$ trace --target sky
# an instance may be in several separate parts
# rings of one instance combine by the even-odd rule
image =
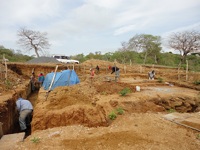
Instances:
[[[24,54],[31,55],[32,53],[24,52],[24,48],[17,44],[18,37],[17,33],[20,29],[25,27],[27,29],[42,32],[46,32],[48,40],[51,45],[49,50],[49,54],[57,54],[71,56],[79,54],[87,55],[90,53],[101,52],[102,54],[115,51],[122,47],[121,42],[128,42],[130,38],[137,34],[149,34],[162,37],[164,42],[171,33],[186,30],[196,30],[200,31],[200,0],[0,0],[0,44],[6,48],[16,50],[22,50]],[[165,51],[169,51],[166,47]]]

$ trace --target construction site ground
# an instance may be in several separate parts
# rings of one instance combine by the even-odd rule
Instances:
[[[77,73],[80,78],[81,83],[71,86],[58,87],[48,93],[42,87],[38,91],[32,94],[29,99],[34,106],[34,112],[33,116],[31,134],[24,139],[23,142],[20,141],[3,148],[7,149],[31,149],[38,150],[42,149],[55,150],[103,150],[127,150],[132,149],[145,150],[149,149],[156,150],[195,150],[200,149],[200,89],[199,85],[195,85],[187,82],[177,83],[175,78],[170,80],[169,76],[170,72],[161,75],[157,72],[155,80],[148,80],[147,73],[126,73],[121,71],[120,81],[115,82],[115,76],[109,72],[105,73],[100,72],[93,77],[95,78],[91,81],[89,69],[85,75]],[[131,92],[122,97],[121,92],[124,88],[129,88]],[[86,61],[85,66],[92,63],[102,66],[101,61],[95,62]],[[116,117],[113,121],[110,117],[113,113]],[[135,90],[137,85],[140,89],[139,91]],[[158,77],[165,79],[161,82]],[[169,114],[175,114],[170,117]],[[173,120],[175,116],[177,120]]]

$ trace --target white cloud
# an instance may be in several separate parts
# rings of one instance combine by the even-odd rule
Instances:
[[[133,30],[137,28],[136,27],[135,25],[127,25],[129,26],[125,26],[118,29],[114,32],[114,35],[120,35],[120,34],[128,32]]]
[[[119,48],[121,41],[128,41],[130,37],[135,34],[142,33],[165,36],[165,34],[175,31],[186,29],[195,28],[195,26],[199,26],[200,6],[200,1],[198,0],[153,0],[94,0],[78,0],[74,1],[68,0],[6,0],[1,2],[0,9],[0,17],[1,21],[0,28],[0,34],[2,38],[0,40],[0,45],[4,45],[6,47],[15,49],[19,47],[16,43],[17,38],[16,34],[18,29],[25,26],[30,29],[48,33],[49,40],[52,45],[53,50],[65,53],[65,49],[74,50],[67,52],[72,54],[81,53],[86,53],[100,50],[103,51],[105,50]]]

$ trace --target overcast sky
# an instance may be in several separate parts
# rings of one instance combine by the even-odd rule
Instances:
[[[183,30],[194,29],[200,31],[200,0],[0,0],[0,45],[2,45],[6,48],[17,50],[24,50],[16,42],[18,38],[17,36],[17,32],[22,26],[35,31],[46,32],[48,33],[47,37],[51,45],[50,50],[50,54],[58,54],[71,55],[82,54],[86,55],[91,52],[94,53],[101,50],[102,53],[113,52],[121,47],[121,42],[127,42],[132,37],[137,34],[150,34],[163,37],[164,39],[169,33]]]

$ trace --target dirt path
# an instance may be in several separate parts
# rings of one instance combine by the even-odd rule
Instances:
[[[195,150],[200,148],[199,132],[176,124],[163,118],[163,116],[169,113],[165,110],[176,106],[176,110],[185,111],[188,109],[192,109],[190,103],[195,103],[200,100],[198,98],[199,91],[185,88],[154,83],[154,82],[148,85],[141,82],[136,84],[141,86],[141,92],[135,92],[135,85],[127,83],[123,83],[107,82],[102,84],[99,82],[95,82],[91,88],[86,81],[78,85],[71,87],[61,87],[57,88],[49,94],[48,100],[45,100],[45,91],[41,90],[39,92],[39,96],[36,102],[35,114],[33,122],[34,130],[32,134],[26,138],[24,142],[16,145],[15,149],[51,149],[86,150],[84,149],[101,150],[103,149],[108,150],[146,149],[163,150]],[[125,114],[119,115],[118,114],[116,120],[109,120],[108,115],[119,107],[123,108]],[[132,88],[132,93],[130,93],[126,96],[120,96],[119,91],[126,87]],[[96,122],[107,121],[107,126],[97,126]],[[191,113],[196,117],[200,119],[200,113]],[[101,106],[105,113],[105,115],[99,110],[99,106]],[[108,119],[102,120],[105,116]],[[128,82],[128,78],[123,80]],[[33,140],[38,139],[38,143]]]

